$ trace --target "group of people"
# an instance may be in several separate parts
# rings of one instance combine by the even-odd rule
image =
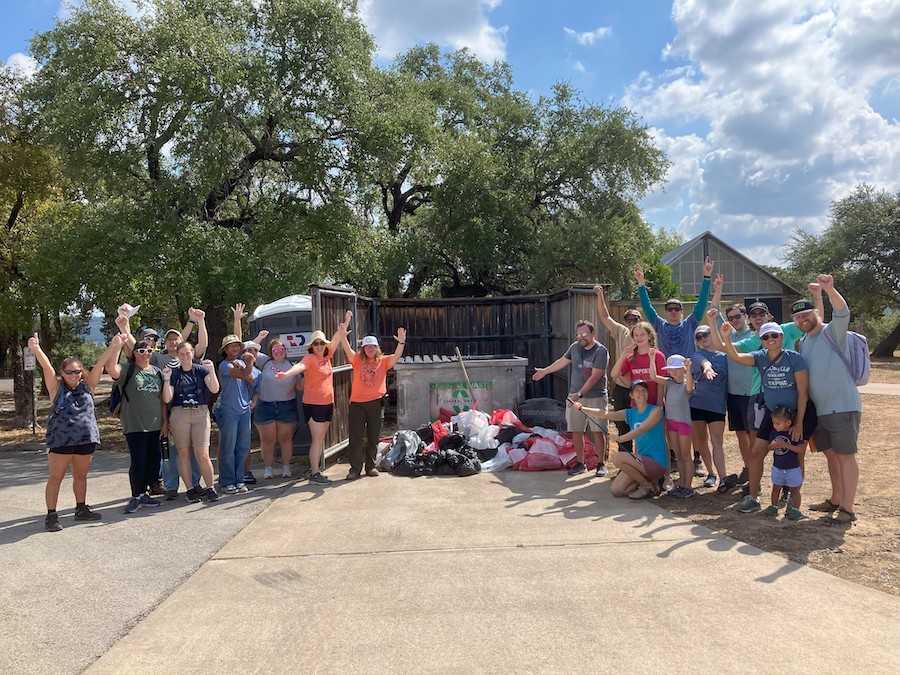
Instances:
[[[397,346],[392,354],[384,355],[375,336],[365,335],[357,352],[349,342],[352,313],[348,311],[330,341],[321,330],[313,331],[304,358],[295,365],[287,360],[285,343],[276,337],[268,341],[268,355],[260,347],[269,332],[264,330],[247,343],[240,338],[244,306],[233,306],[234,331],[222,340],[218,367],[205,354],[208,342],[204,311],[190,308],[188,324],[181,330],[171,328],[164,336],[164,349],[157,351],[158,332],[145,328],[136,340],[132,333],[125,304],[114,321],[119,330],[89,373],[76,358],[64,358],[58,374],[35,334],[28,342],[40,365],[51,401],[46,438],[50,472],[45,492],[47,531],[61,531],[57,505],[61,482],[71,466],[76,503],[75,520],[99,520],[103,516],[86,504],[87,476],[93,455],[100,442],[93,395],[104,369],[113,379],[119,417],[130,456],[130,494],[125,507],[125,514],[162,504],[154,495],[177,500],[180,480],[188,503],[219,500],[210,453],[211,397],[218,395],[212,411],[219,429],[219,487],[226,495],[247,492],[247,482],[257,482],[249,468],[251,423],[257,425],[266,477],[272,479],[275,445],[281,446],[282,477],[289,477],[294,435],[299,419],[295,393],[302,390],[302,410],[311,433],[309,482],[324,486],[332,483],[321,471],[327,431],[333,418],[334,398],[332,363],[335,348],[340,345],[353,369],[349,413],[349,480],[378,475],[375,463],[388,372],[403,354],[407,331],[399,327],[394,338]],[[195,325],[199,328],[196,348],[188,341]]]
[[[808,445],[826,456],[831,484],[831,496],[807,508],[828,514],[832,521],[846,523],[856,521],[854,505],[859,472],[856,456],[862,402],[847,364],[850,311],[830,275],[821,275],[808,286],[812,298],[793,303],[790,323],[775,323],[767,305],[759,300],[746,307],[738,302],[720,311],[723,276],[712,277],[713,263],[707,259],[703,265],[703,283],[693,312],[685,318],[682,302],[675,297],[665,301],[665,317],[660,317],[651,304],[640,266],[635,272],[643,316],[637,308],[625,311],[624,325],[611,318],[601,286],[595,286],[599,316],[615,344],[618,357],[608,373],[613,382],[612,410],[608,404],[607,373],[610,352],[596,339],[594,325],[584,318],[575,324],[575,340],[560,359],[534,372],[535,381],[569,366],[570,370],[566,417],[577,455],[569,475],[584,473],[584,437],[590,431],[598,457],[596,476],[608,475],[608,420],[616,422],[618,449],[611,462],[620,470],[610,485],[613,495],[641,499],[665,492],[682,500],[694,496],[694,477],[704,477],[703,486],[726,494],[743,482],[739,513],[762,511],[759,495],[766,455],[773,451],[771,503],[762,513],[775,517],[783,507],[788,520],[799,520],[806,450]],[[727,472],[724,448],[725,423],[736,435],[744,466],[739,474]],[[831,323],[823,323],[825,292],[833,309]],[[677,485],[668,475],[677,466]]]

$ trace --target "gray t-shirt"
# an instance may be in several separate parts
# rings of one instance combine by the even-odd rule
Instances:
[[[800,351],[807,363],[809,375],[809,394],[815,405],[817,414],[821,415],[862,410],[860,395],[856,386],[841,358],[825,341],[824,331],[828,331],[845,356],[849,359],[849,349],[847,343],[847,332],[849,328],[850,316],[849,309],[834,311],[830,322],[814,335],[807,335],[801,342]]]
[[[752,395],[759,392],[754,391],[754,372],[755,368],[751,366],[743,366],[728,358],[728,394],[747,396]],[[732,343],[737,343],[755,334],[749,326],[740,331],[732,330],[730,334]],[[721,330],[725,320],[721,311],[716,317],[717,326]]]
[[[580,390],[591,375],[593,369],[601,369],[605,372],[596,384],[589,390],[583,393],[585,398],[601,397],[607,395],[607,384],[606,371],[609,359],[609,352],[603,344],[596,342],[591,349],[584,349],[578,342],[572,343],[563,357],[571,361],[569,384],[569,393],[574,393]]]
[[[287,360],[280,364],[271,358],[260,366],[257,360],[257,366],[261,370],[260,385],[260,400],[270,402],[295,400],[296,396],[295,388],[297,380],[296,374],[280,381],[275,379],[275,373],[288,371],[294,364]]]
[[[686,388],[686,381],[677,382],[669,376],[666,383],[665,415],[666,419],[691,425],[690,398]]]

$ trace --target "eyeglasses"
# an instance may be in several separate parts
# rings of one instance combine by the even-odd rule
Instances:
[[[590,333],[586,332],[581,332],[576,334],[576,337],[580,339],[585,339],[589,337]]]
[[[313,347],[324,347],[325,345],[325,343],[320,341],[314,341],[312,344]]]
[[[743,316],[742,312],[737,314],[728,316],[726,316],[726,317],[729,322],[732,322],[740,320]]]
[[[275,345],[271,348],[273,352],[285,351],[285,347],[281,345]]]
[[[665,308],[667,312],[678,312],[683,311],[683,308],[679,306],[668,306]]]
[[[81,369],[67,369],[62,372],[66,375],[79,375],[83,372],[82,371]]]
[[[774,340],[780,337],[783,337],[782,334],[776,333],[768,333],[760,337],[762,341],[767,341]]]
[[[136,348],[138,349],[134,349],[134,353],[139,354],[149,354],[153,353],[154,350],[150,348]]]

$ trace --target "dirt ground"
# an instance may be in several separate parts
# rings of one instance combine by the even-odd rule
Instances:
[[[718,532],[791,560],[900,597],[900,500],[896,496],[900,486],[900,396],[863,394],[863,412],[859,445],[860,480],[857,498],[858,522],[849,527],[824,523],[820,515],[802,508],[805,517],[797,522],[786,521],[781,514],[773,520],[758,513],[741,515],[735,508],[740,498],[739,490],[722,496],[713,489],[700,489],[697,496],[686,501],[662,496],[656,501],[662,507]],[[0,451],[38,450],[42,447],[43,431],[12,430],[12,396],[0,393]],[[805,481],[802,491],[804,504],[819,501],[830,494],[825,457],[811,452],[807,455]],[[102,403],[108,395],[109,386],[102,384],[98,395],[99,423],[104,450],[126,451],[118,420],[109,415]],[[900,358],[873,362],[871,382],[900,384]],[[734,436],[726,433],[726,459],[729,470],[740,471],[740,454]],[[41,400],[37,416],[39,424],[46,419],[47,400]],[[770,488],[766,477],[760,497],[765,507]],[[214,425],[213,449],[217,442]]]

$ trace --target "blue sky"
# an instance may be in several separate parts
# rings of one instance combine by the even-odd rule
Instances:
[[[512,66],[517,86],[535,96],[549,93],[554,81],[567,81],[592,102],[626,105],[638,114],[673,162],[666,185],[643,201],[646,220],[691,238],[708,229],[755,260],[779,265],[783,246],[797,227],[819,232],[827,223],[829,206],[864,181],[896,193],[900,185],[900,2],[889,0],[563,0],[553,3],[535,0],[360,0],[361,12],[385,62],[414,43],[435,42],[449,48],[467,47],[486,61],[506,59]],[[28,40],[34,32],[47,29],[61,10],[61,0],[20,0],[14,8],[6,6],[0,30],[0,58],[28,69]]]

